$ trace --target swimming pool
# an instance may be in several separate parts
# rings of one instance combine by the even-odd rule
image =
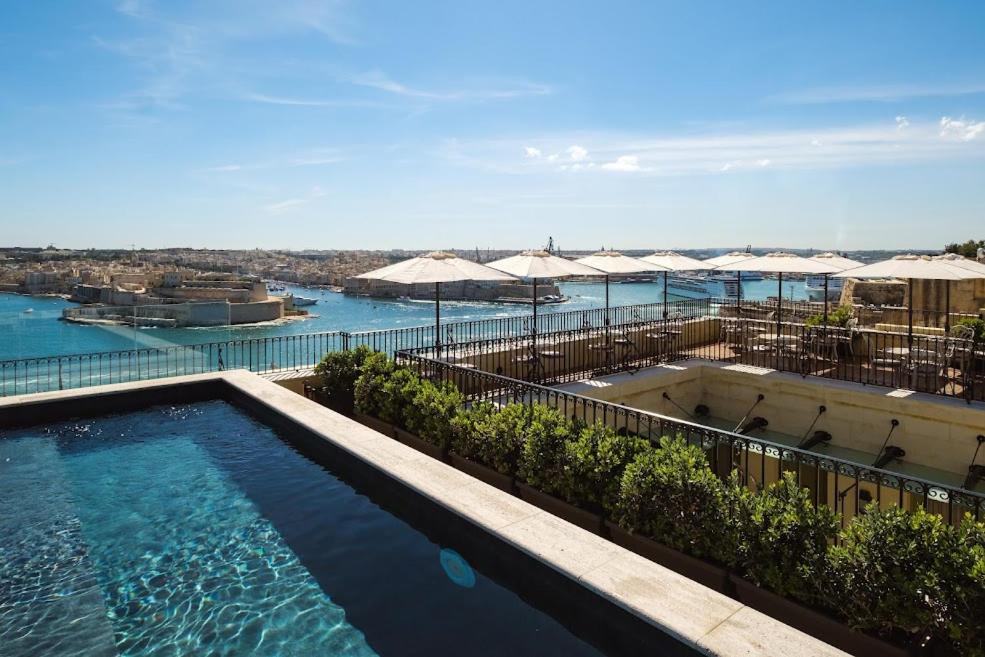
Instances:
[[[600,655],[556,620],[459,557],[455,545],[439,545],[279,437],[277,433],[223,401],[210,401],[6,432],[0,438],[0,566],[0,651],[5,655],[441,655]]]

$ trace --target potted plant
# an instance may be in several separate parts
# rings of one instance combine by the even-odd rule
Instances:
[[[352,415],[354,411],[356,381],[360,375],[362,366],[365,360],[372,352],[366,345],[360,345],[355,349],[327,353],[314,369],[317,380],[315,387],[319,396],[318,401],[338,412],[348,416]]]
[[[451,422],[452,433],[449,454],[450,463],[455,467],[478,479],[512,494],[514,487],[514,479],[511,475],[502,473],[491,467],[492,459],[491,452],[492,448],[493,418],[497,411],[493,404],[486,402],[477,402],[466,408],[460,409]]]
[[[409,408],[405,410],[404,421],[408,434],[400,439],[408,441],[412,440],[416,448],[436,458],[445,459],[451,442],[452,432],[452,422],[465,399],[455,386],[448,382],[435,383],[426,380],[420,381]],[[398,428],[398,438],[401,433]]]
[[[947,636],[950,599],[947,576],[960,549],[957,532],[938,515],[925,512],[922,508],[910,512],[894,506],[882,510],[873,502],[841,532],[839,545],[829,548],[829,576],[822,579],[826,604],[853,628],[881,636],[904,648],[895,648],[883,643],[882,652],[872,654],[901,655],[911,653],[934,637]],[[859,640],[872,639],[857,633]]]
[[[832,574],[828,567],[828,545],[837,537],[838,525],[836,515],[825,505],[814,505],[813,492],[798,485],[794,473],[787,471],[780,480],[771,484],[757,494],[745,496],[739,507],[741,536],[738,546],[735,567],[742,576],[733,573],[732,578],[739,599],[751,607],[852,653],[882,654],[887,647],[877,640],[856,632],[819,609],[823,604],[822,587]]]
[[[571,497],[572,483],[578,476],[573,470],[572,434],[576,426],[556,408],[544,405],[536,405],[531,408],[530,423],[519,466],[519,479],[517,483],[517,492],[522,499],[576,525],[599,534],[603,533],[602,518],[598,509],[572,503]],[[577,429],[583,429],[579,422]]]
[[[663,437],[659,447],[645,450],[628,465],[622,478],[616,516],[617,523],[608,522],[608,528],[615,542],[723,593],[729,592],[730,586],[726,566],[731,555],[722,546],[721,535],[727,528],[728,517],[725,502],[725,485],[710,469],[703,451],[680,438],[672,439]],[[720,565],[702,559],[722,560]]]
[[[354,392],[355,410],[354,417],[361,423],[391,437],[395,436],[392,423],[379,418],[381,411],[386,404],[389,392],[385,388],[386,383],[396,370],[396,364],[384,354],[379,352],[373,352],[365,357],[362,365],[361,372],[355,383]]]

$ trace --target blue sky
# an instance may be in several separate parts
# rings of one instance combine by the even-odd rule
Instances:
[[[423,2],[208,1],[21,1],[0,6],[0,243],[21,245],[330,248],[530,247],[553,235],[563,248],[677,248],[741,245],[835,248],[934,248],[951,241],[985,237],[985,3],[817,2]]]

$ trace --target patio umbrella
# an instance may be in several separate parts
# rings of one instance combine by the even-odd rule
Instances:
[[[863,263],[844,257],[832,252],[824,252],[810,257],[809,259],[818,261],[836,267],[839,271],[843,271],[863,266]],[[828,309],[828,290],[829,274],[824,274],[824,324],[827,325]]]
[[[738,272],[750,271],[778,273],[777,335],[780,335],[782,310],[782,281],[783,273],[828,274],[839,271],[838,269],[825,263],[784,252],[774,252],[762,256],[746,259],[727,266],[727,268]]]
[[[497,270],[456,256],[450,253],[435,251],[356,276],[360,279],[379,280],[407,284],[434,283],[435,303],[435,345],[437,357],[441,357],[440,318],[440,283],[471,281],[514,281],[514,277]]]
[[[632,258],[612,250],[598,252],[592,255],[577,259],[575,262],[585,265],[604,273],[605,285],[605,323],[608,328],[609,322],[609,282],[610,274],[629,274],[654,271],[658,271],[662,268],[639,259]]]
[[[488,267],[503,272],[517,278],[531,279],[533,283],[533,318],[532,335],[536,340],[537,324],[537,288],[538,280],[542,278],[554,279],[580,275],[587,276],[598,276],[604,272],[580,263],[553,255],[543,250],[529,250],[519,254],[488,263]]]
[[[657,265],[663,269],[663,281],[664,285],[663,294],[664,317],[667,318],[668,288],[668,271],[691,271],[706,270],[710,268],[705,262],[671,251],[659,251],[647,256],[641,258],[641,260],[652,265]]]
[[[757,257],[750,252],[734,251],[722,255],[707,259],[703,261],[710,269],[715,269],[730,270],[730,265]],[[737,307],[741,306],[742,289],[741,284],[741,272],[736,271],[736,276]]]
[[[974,272],[985,274],[985,265],[975,260],[972,260],[955,253],[947,253],[933,257],[934,259],[944,261],[954,266]],[[950,332],[950,281],[946,281],[946,299],[945,304],[946,308],[945,327],[946,332]]]
[[[889,278],[906,279],[908,283],[908,344],[912,350],[913,326],[913,280],[938,280],[949,281],[981,278],[985,278],[985,273],[977,273],[946,260],[933,259],[928,256],[907,254],[895,256],[891,259],[867,265],[835,274],[836,278]]]

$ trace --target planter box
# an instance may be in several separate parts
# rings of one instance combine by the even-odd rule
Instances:
[[[472,461],[453,452],[449,452],[449,462],[454,467],[477,479],[508,493],[515,494],[514,479],[508,475],[503,474],[487,466]]]
[[[604,525],[603,518],[599,515],[574,506],[551,495],[542,492],[522,482],[516,482],[517,493],[520,498],[544,510],[584,529],[600,535],[604,535]]]
[[[437,460],[445,461],[447,460],[443,449],[418,437],[418,436],[400,428],[394,426],[393,431],[394,437],[400,442],[409,446],[420,452],[425,454]]]
[[[605,525],[613,542],[651,560],[723,594],[732,595],[733,591],[728,572],[726,569],[675,550],[648,538],[630,532],[610,521],[606,521]]]
[[[919,654],[864,633],[851,630],[848,626],[820,612],[755,585],[740,577],[731,575],[738,599],[746,605],[842,650],[858,657],[905,657]]]
[[[353,418],[360,423],[386,436],[391,438],[395,437],[394,426],[388,423],[382,421],[374,417],[357,412],[355,412]]]

